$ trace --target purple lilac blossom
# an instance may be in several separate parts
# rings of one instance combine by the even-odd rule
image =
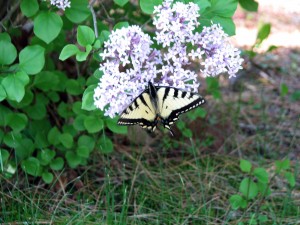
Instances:
[[[50,0],[51,5],[54,5],[60,9],[65,10],[65,8],[70,8],[71,6],[71,2],[68,0]]]
[[[138,26],[131,26],[113,31],[110,36],[108,41],[104,43],[104,52],[100,54],[104,61],[99,68],[104,72],[98,86],[95,90],[94,97],[96,107],[105,111],[105,115],[112,117],[120,113],[147,87],[148,81],[152,81],[156,85],[171,86],[190,91],[197,92],[199,85],[196,72],[186,69],[186,66],[190,64],[192,60],[199,59],[201,67],[200,71],[203,76],[215,76],[221,73],[227,72],[230,77],[234,76],[241,67],[242,60],[240,57],[240,51],[232,46],[228,40],[228,36],[219,25],[214,24],[209,27],[204,27],[201,33],[194,31],[199,25],[198,19],[199,17],[199,6],[193,3],[185,4],[178,2],[173,4],[173,0],[165,0],[162,5],[155,7],[153,22],[157,30],[155,39],[157,43],[163,45],[161,50],[151,48],[152,42],[149,35],[145,34]],[[193,45],[192,49],[187,51],[187,44]]]
[[[196,32],[193,36],[193,43],[196,47],[196,51],[192,50],[189,54],[193,60],[197,58],[201,60],[201,64],[205,68],[200,70],[205,77],[210,76],[215,76],[226,72],[229,74],[229,78],[234,77],[238,70],[242,68],[241,63],[242,65],[243,60],[240,56],[240,51],[229,43],[228,36],[223,30],[219,24],[213,24],[209,27],[204,27],[201,33]]]
[[[118,29],[112,32],[108,41],[103,44],[105,49],[101,56],[105,61],[100,67],[104,74],[100,80],[99,86],[95,89],[94,98],[96,106],[102,110],[109,104],[109,108],[105,108],[105,115],[112,117],[119,113],[138,95],[147,87],[148,81],[153,81],[157,73],[157,66],[161,63],[160,52],[150,47],[153,42],[151,41],[150,36],[142,32],[141,28],[137,26],[130,26],[130,27]]]

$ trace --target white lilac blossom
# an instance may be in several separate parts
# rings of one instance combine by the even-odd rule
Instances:
[[[153,20],[153,24],[155,25],[157,30],[155,39],[156,39],[158,43],[163,45],[163,47],[169,46],[173,43],[184,43],[188,42],[193,35],[193,32],[199,24],[198,19],[199,15],[199,6],[193,3],[185,4],[180,2],[176,2],[172,7],[173,0],[167,0],[162,3],[164,4],[155,7],[154,12],[155,16]]]
[[[105,49],[101,56],[105,62],[99,67],[103,72],[99,85],[95,90],[94,97],[95,105],[102,110],[109,104],[109,108],[105,108],[105,115],[112,117],[119,113],[139,94],[145,89],[149,81],[153,81],[157,73],[156,69],[160,62],[160,52],[150,47],[153,42],[151,41],[150,36],[142,32],[141,28],[137,26],[129,26],[131,27],[118,29],[112,32],[108,41],[103,44]]]
[[[204,76],[215,76],[226,72],[229,74],[229,78],[234,77],[238,70],[242,68],[240,64],[244,61],[240,56],[240,51],[229,43],[228,36],[223,30],[219,24],[214,24],[209,27],[204,27],[201,33],[195,33],[193,36],[194,40],[193,41],[195,47],[196,45],[196,51],[192,50],[189,54],[193,59],[197,58],[202,59],[201,65],[205,68],[200,70]]]
[[[165,85],[181,88],[187,91],[198,91],[199,83],[195,72],[183,68],[183,66],[190,64],[186,48],[187,48],[186,42],[187,43],[192,41],[193,32],[198,25],[199,9],[198,5],[192,3],[186,4],[178,2],[172,5],[173,1],[171,0],[165,0],[162,5],[155,7],[153,24],[155,25],[157,30],[155,38],[158,44],[162,44],[165,49],[162,54],[162,61],[164,66],[158,71],[161,78],[161,83]]]
[[[71,2],[68,0],[50,0],[51,5],[54,5],[60,9],[65,10],[65,8],[70,8],[71,6]]]
[[[131,102],[135,98],[147,87],[148,81],[152,81],[156,85],[172,86],[189,91],[197,92],[199,85],[196,72],[186,69],[192,60],[196,59],[200,61],[200,71],[203,76],[215,76],[221,73],[227,72],[230,77],[234,76],[241,67],[242,60],[240,57],[240,51],[232,46],[228,40],[228,36],[219,25],[214,24],[209,27],[204,27],[201,33],[195,31],[199,24],[198,20],[199,16],[199,6],[193,3],[185,4],[178,2],[173,4],[173,0],[165,0],[162,5],[155,7],[154,14],[154,24],[157,30],[155,40],[164,47],[160,50],[150,47],[153,43],[149,35],[145,34],[138,26],[131,26],[113,31],[110,36],[108,41],[104,42],[104,52],[100,54],[104,61],[99,68],[103,73],[98,86],[95,90],[94,95],[95,106],[105,111],[105,115],[112,117],[122,112]]]

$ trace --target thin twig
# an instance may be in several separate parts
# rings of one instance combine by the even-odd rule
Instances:
[[[15,5],[12,6],[10,10],[9,10],[4,18],[0,21],[0,25],[2,26],[4,30],[7,30],[3,23],[4,22],[7,20],[9,20],[14,12],[19,8],[20,2],[21,1],[17,1]]]
[[[96,38],[98,37],[98,32],[97,23],[95,11],[94,12],[93,6],[96,1],[97,0],[93,0],[89,3],[88,8],[90,9],[92,16],[93,20],[94,30]]]

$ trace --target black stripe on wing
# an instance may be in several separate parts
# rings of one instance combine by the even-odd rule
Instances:
[[[118,120],[118,124],[121,125],[133,125],[138,124],[144,128],[149,127],[153,127],[157,125],[158,120],[150,121],[143,118],[133,119],[121,118]]]
[[[150,97],[149,89],[147,89],[144,91],[130,103],[130,105],[122,112],[118,121],[118,125],[133,125],[137,124],[146,129],[151,130],[153,131],[156,127],[158,121],[155,117],[155,114],[153,114],[153,120],[145,119],[147,118],[142,117],[143,111],[147,114],[156,113],[151,111],[155,109],[150,110],[152,109],[151,108],[149,104],[151,104],[151,99],[149,103],[147,103],[143,95],[146,93]],[[144,108],[145,107],[147,109],[142,109],[142,107]],[[131,117],[132,115],[136,117]],[[139,101],[140,103],[137,102]]]
[[[170,126],[174,124],[175,121],[177,121],[180,115],[193,109],[205,103],[205,99],[200,96],[196,100],[185,106],[179,109],[172,111],[168,117],[161,120],[164,126],[168,129],[170,129]],[[186,92],[183,92],[184,97],[186,94]]]

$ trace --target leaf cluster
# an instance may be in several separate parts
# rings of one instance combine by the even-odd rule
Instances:
[[[256,201],[261,203],[257,206],[260,208],[263,208],[268,198],[272,193],[272,186],[274,178],[278,176],[285,178],[288,184],[289,188],[295,187],[296,182],[295,175],[292,171],[291,165],[288,159],[280,161],[275,161],[275,171],[269,171],[264,168],[260,167],[254,168],[251,162],[247,160],[242,159],[240,162],[240,168],[242,172],[246,175],[241,181],[239,186],[239,190],[240,194],[235,194],[230,197],[229,201],[232,209],[237,210],[240,208],[245,209],[250,207],[250,203]],[[257,209],[253,217],[248,221],[252,221],[251,225],[252,224],[262,223],[268,220],[263,214],[259,214],[259,209]]]
[[[93,101],[93,93],[102,75],[98,68],[102,60],[99,54],[103,49],[104,42],[108,39],[111,30],[116,29],[134,24],[143,25],[148,22],[155,6],[161,4],[163,0],[142,0],[138,3],[125,0],[104,1],[103,3],[90,5],[88,1],[76,0],[71,0],[71,7],[62,12],[54,6],[50,5],[50,1],[22,0],[17,11],[7,13],[8,15],[17,14],[23,19],[19,27],[14,24],[21,21],[9,16],[1,21],[2,28],[4,32],[0,33],[0,133],[0,172],[9,177],[14,175],[19,166],[28,175],[42,178],[46,183],[50,183],[54,180],[56,171],[60,171],[67,165],[72,168],[87,164],[89,158],[92,152],[97,150],[103,153],[113,152],[113,145],[112,138],[114,134],[127,134],[127,128],[117,126],[117,118],[113,119],[105,117],[103,112],[96,110]],[[221,24],[226,32],[231,35],[236,31],[231,18],[236,9],[238,1],[234,0],[193,0],[200,6],[201,26],[210,25],[211,21]],[[205,111],[200,109],[189,115],[192,120],[206,115]],[[183,131],[184,136],[191,137],[191,131],[182,123],[178,123],[178,127]],[[217,89],[214,82],[210,82],[213,90]]]

